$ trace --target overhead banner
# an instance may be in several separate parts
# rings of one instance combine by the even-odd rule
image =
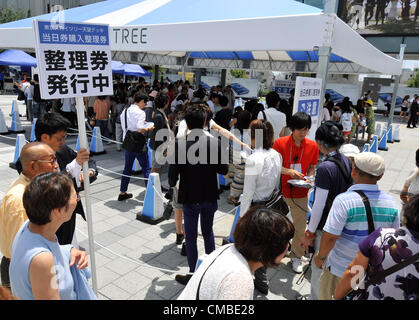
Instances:
[[[73,23],[35,20],[33,28],[35,32],[35,45],[39,74],[40,91],[42,99],[49,99],[90,96],[113,95],[113,89],[109,29],[107,25]]]
[[[296,77],[295,92],[293,110],[293,114],[297,112],[305,112],[311,116],[311,128],[307,136],[308,139],[315,140],[315,133],[317,129],[318,125],[320,98],[322,83],[322,79],[318,78]]]

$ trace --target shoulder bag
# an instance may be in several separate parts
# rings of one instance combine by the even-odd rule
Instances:
[[[230,245],[228,246],[222,250],[210,264],[204,272],[201,278],[197,289],[196,296],[196,300],[200,300],[199,298],[199,294],[202,281],[204,276],[208,270],[218,257],[225,251],[232,246]]]
[[[368,287],[382,282],[385,278],[394,273],[402,269],[415,262],[419,259],[419,253],[416,254],[406,259],[402,262],[396,264],[389,268],[378,273],[374,275],[370,278],[364,283],[364,289],[359,289],[359,288],[351,290],[344,298],[344,300],[353,300],[357,296],[365,292]],[[363,282],[363,280],[360,281]]]
[[[127,121],[127,112],[128,108],[126,108],[125,111],[125,122],[126,134],[123,142],[122,147],[123,148],[129,152],[136,153],[141,153],[146,152],[146,142],[145,137],[142,133],[135,131],[128,130]]]
[[[287,216],[289,212],[289,208],[285,201],[281,191],[281,187],[276,187],[278,188],[275,188],[270,196],[267,200],[261,201],[252,202],[252,206],[262,205],[279,213],[285,216]]]

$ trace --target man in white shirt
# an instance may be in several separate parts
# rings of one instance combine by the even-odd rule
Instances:
[[[211,93],[208,102],[207,100],[207,104],[210,108],[213,113],[213,116],[215,116],[215,109],[216,105],[219,105],[219,95],[216,93]]]
[[[63,116],[69,120],[71,124],[71,127],[75,127],[76,123],[76,106],[75,108],[76,103],[75,98],[62,98],[61,101],[62,105],[60,109]]]
[[[190,85],[189,81],[185,81],[184,87],[188,88],[187,89],[187,92],[188,100],[192,100],[194,91],[193,90],[190,86]]]
[[[279,107],[280,98],[278,94],[274,91],[272,91],[266,95],[266,102],[268,106],[267,110],[260,111],[258,115],[258,119],[264,119],[268,121],[272,124],[274,131],[274,142],[277,138],[285,136],[286,120],[286,115],[283,113],[277,110],[278,105]]]
[[[133,104],[122,112],[120,116],[123,133],[123,139],[124,141],[127,130],[139,132],[143,134],[153,129],[155,125],[149,125],[146,121],[146,115],[144,111],[148,101],[148,96],[140,93],[135,95]],[[150,168],[148,158],[148,148],[146,144],[145,145],[142,153],[135,153],[125,150],[125,164],[122,179],[121,177],[120,193],[118,197],[118,201],[126,200],[134,196],[130,193],[126,193],[132,172],[133,162],[137,159],[142,169],[144,178],[148,178],[150,172]]]

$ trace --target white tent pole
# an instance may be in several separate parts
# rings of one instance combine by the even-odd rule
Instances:
[[[328,75],[328,68],[331,50],[331,47],[324,46],[320,46],[322,47],[319,47],[318,55],[319,57],[318,68],[317,72],[316,77],[322,79],[322,83],[320,96],[320,100],[318,120],[318,128],[321,124],[321,122],[323,118],[323,110],[324,98],[326,87]]]
[[[328,75],[328,67],[331,53],[331,49],[330,42],[325,41],[324,45],[319,47],[318,52],[318,67],[316,77],[322,79],[322,84],[320,96],[320,100],[318,120],[318,127],[320,126],[323,118],[323,110],[324,98],[326,87]],[[326,14],[331,13],[336,14],[336,7],[337,3],[336,0],[325,0],[324,3],[324,13]],[[333,33],[329,30],[325,31],[330,34]]]
[[[388,124],[388,128],[389,128],[393,121],[394,112],[397,95],[397,92],[399,87],[400,79],[400,75],[395,75],[394,82],[393,92],[392,96],[391,107],[389,114]],[[404,53],[406,45],[407,44],[401,44],[400,46],[399,59],[401,62],[402,63],[403,63]]]
[[[88,162],[84,162],[83,165],[84,189],[86,214],[88,226],[89,249],[90,259],[90,265],[92,276],[92,286],[95,293],[97,296],[97,283],[96,268],[94,248],[94,240],[92,218],[92,212],[90,196],[90,182],[89,177]],[[85,115],[84,111],[85,109],[82,97],[77,97],[76,100],[77,117],[80,141],[80,147],[83,148],[89,149],[87,139],[85,123]]]

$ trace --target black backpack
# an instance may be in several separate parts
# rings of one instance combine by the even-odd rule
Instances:
[[[343,175],[346,182],[346,190],[352,185],[351,174],[352,166],[350,162],[349,165],[349,173],[344,163],[344,162],[339,159],[332,157],[327,157],[326,161],[330,161],[334,163],[335,163],[340,170]],[[326,222],[330,209],[331,209],[334,198],[331,197],[330,192],[329,192],[324,209],[323,210],[321,219],[317,228],[317,230],[322,230]]]

